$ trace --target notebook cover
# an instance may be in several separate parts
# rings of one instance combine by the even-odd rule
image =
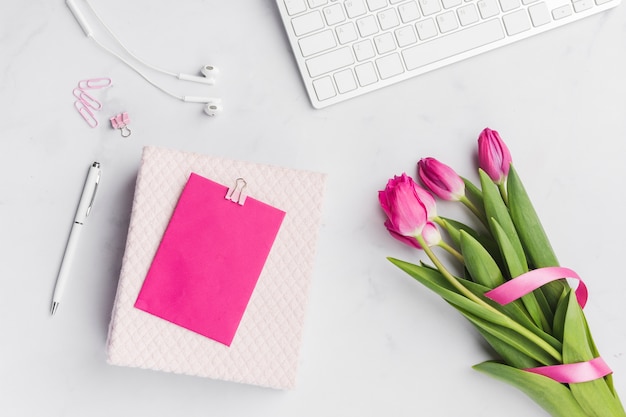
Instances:
[[[295,386],[302,332],[320,222],[325,180],[325,174],[265,165],[155,147],[144,147],[137,178],[125,251],[115,301],[113,307],[106,349],[108,362],[113,365],[135,367],[206,377],[279,389],[291,389]],[[252,197],[283,210],[286,214],[263,268],[230,347],[138,309],[134,305],[163,235],[187,180],[192,172],[222,184],[228,184],[240,176],[248,180],[247,192]]]

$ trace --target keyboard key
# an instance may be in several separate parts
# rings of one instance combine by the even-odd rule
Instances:
[[[437,35],[437,29],[433,19],[426,19],[415,24],[417,31],[420,40],[424,40],[429,39]]]
[[[483,19],[487,19],[500,13],[500,10],[496,0],[478,0],[477,4],[480,14]]]
[[[298,37],[314,31],[320,29],[324,27],[324,23],[322,19],[321,15],[319,11],[315,11],[310,13],[293,18],[291,22],[295,33]]]
[[[520,7],[520,0],[499,0],[501,8],[503,12],[507,12],[515,9],[519,7]]]
[[[365,60],[373,58],[375,56],[375,52],[371,40],[367,39],[357,43],[353,46],[355,54],[357,61],[361,62]]]
[[[362,64],[355,67],[355,73],[357,77],[358,81],[361,86],[365,86],[378,82],[378,77],[375,68],[372,62],[369,62]]]
[[[436,19],[439,29],[441,33],[445,33],[449,32],[458,28],[458,23],[456,17],[455,11],[448,11],[437,16]]]
[[[387,0],[366,0],[369,10],[374,11],[381,9],[387,6]]]
[[[322,51],[330,49],[336,46],[335,38],[331,30],[327,30],[304,38],[299,39],[299,45],[301,50],[304,57],[310,56]]]
[[[327,76],[317,80],[314,80],[312,84],[315,90],[317,97],[320,101],[326,100],[335,96],[336,94],[331,78]]]
[[[417,19],[421,16],[420,15],[417,3],[415,1],[411,1],[398,6],[398,11],[400,15],[400,19],[401,19],[403,23],[407,23]]]
[[[462,0],[442,0],[442,2],[444,9],[448,9],[454,7],[460,6],[462,4]]]
[[[580,1],[576,1],[573,3],[574,11],[577,13],[587,10],[593,7],[595,5],[594,4],[593,0],[578,0]]]
[[[366,13],[367,11],[364,0],[347,0],[343,3],[349,18],[354,18],[362,15]]]
[[[458,31],[438,38],[426,43],[416,45],[408,48],[402,52],[407,69],[412,70],[453,56],[488,44],[503,39],[505,35],[499,20],[494,19]]]
[[[390,29],[399,25],[399,20],[395,9],[391,8],[378,13],[378,19],[382,30],[386,30]]]
[[[477,22],[479,19],[477,10],[474,4],[468,4],[457,9],[457,12],[460,23],[463,27]]]
[[[336,28],[337,37],[340,44],[345,44],[357,40],[358,36],[355,28],[353,22],[348,22],[348,23],[341,25]]]
[[[437,13],[437,12],[441,11],[441,6],[439,2],[439,0],[418,0],[422,13],[424,16],[428,16]]]
[[[328,3],[328,0],[308,0],[308,3],[310,8],[315,8],[324,5]]]
[[[392,33],[388,32],[374,38],[374,43],[379,54],[384,54],[392,51],[396,49],[395,40]]]
[[[376,60],[376,65],[378,69],[381,79],[387,79],[400,74],[404,72],[404,68],[400,56],[396,53],[382,57],[382,58]]]
[[[343,47],[315,57],[314,57],[306,61],[306,65],[309,73],[313,78],[326,73],[337,70],[354,63],[354,59],[350,47]]]
[[[303,12],[308,9],[305,3],[305,0],[286,0],[284,1],[287,11],[287,12],[290,16],[293,15]]]
[[[365,17],[357,20],[357,27],[361,36],[366,37],[378,32],[378,26],[375,18],[372,14]]]
[[[569,16],[572,14],[572,10],[571,5],[567,4],[565,5],[557,8],[553,10],[552,11],[552,15],[555,20],[558,20]]]
[[[345,21],[346,18],[341,4],[334,4],[330,6],[323,9],[323,13],[327,23],[330,26],[334,25],[341,22]]]
[[[529,30],[531,26],[527,12],[523,9],[522,9],[503,16],[503,21],[506,31],[509,36],[512,36],[525,31]]]
[[[334,74],[334,78],[337,85],[337,89],[339,93],[343,94],[356,89],[357,85],[351,69],[347,69]]]
[[[550,14],[547,5],[543,2],[541,3],[535,4],[529,7],[528,9],[533,26],[537,27],[551,22]]]
[[[395,30],[395,34],[397,42],[399,47],[405,47],[418,41],[415,32],[411,26],[406,26]]]

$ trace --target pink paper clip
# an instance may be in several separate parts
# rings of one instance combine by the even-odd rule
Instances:
[[[91,128],[98,126],[98,122],[90,108],[81,100],[74,101],[74,106],[78,112]]]
[[[131,135],[131,131],[127,126],[130,122],[129,116],[128,116],[127,112],[123,112],[114,116],[110,118],[111,126],[116,129],[120,130],[122,137],[127,137]]]
[[[73,91],[73,95],[86,106],[94,110],[99,110],[103,107],[101,103],[86,92],[79,88],[75,88]]]
[[[79,81],[78,86],[81,90],[90,89],[96,89],[107,88],[112,84],[112,80],[109,78],[94,78],[92,79],[87,79]]]

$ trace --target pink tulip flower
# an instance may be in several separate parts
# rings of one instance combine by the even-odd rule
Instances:
[[[387,217],[385,225],[392,234],[407,237],[413,237],[421,235],[422,231],[428,220],[428,211],[426,206],[419,196],[424,194],[419,190],[420,188],[412,178],[403,173],[401,176],[396,176],[388,181],[385,190],[379,192],[379,201],[381,206]]]
[[[478,153],[479,167],[488,174],[491,179],[496,183],[500,184],[504,182],[508,175],[512,160],[511,155],[507,147],[501,138],[497,131],[486,128],[480,134],[478,140]]]
[[[418,174],[422,182],[430,191],[443,200],[454,201],[458,201],[465,196],[465,186],[464,182],[458,174],[449,166],[433,158],[423,158],[418,163]]]
[[[418,199],[421,201],[425,208],[427,213],[427,219],[431,220],[437,217],[437,212],[436,203],[435,199],[430,192],[416,184],[415,188]]]

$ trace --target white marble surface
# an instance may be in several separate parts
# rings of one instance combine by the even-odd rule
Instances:
[[[623,276],[624,194],[626,135],[626,7],[622,7],[546,34],[322,111],[313,110],[305,95],[273,0],[246,1],[190,0],[93,1],[95,7],[126,43],[149,61],[177,71],[193,72],[206,62],[221,66],[222,75],[216,87],[164,83],[180,93],[222,96],[225,112],[212,120],[201,113],[201,106],[178,102],[163,95],[85,38],[62,0],[1,1],[0,7],[0,374],[0,414],[8,416],[321,416],[412,416],[523,417],[545,415],[533,402],[516,390],[472,370],[470,366],[491,357],[474,330],[446,304],[391,266],[385,257],[421,258],[387,236],[376,196],[389,177],[404,171],[413,174],[418,158],[434,155],[472,179],[476,135],[487,126],[501,131],[561,261],[584,277],[592,295],[586,310],[598,346],[615,373],[617,389],[626,397],[626,281]],[[329,176],[317,257],[305,325],[297,390],[283,392],[193,377],[115,367],[105,364],[104,344],[124,247],[139,153],[144,145],[158,145],[219,156],[325,172]],[[63,305],[54,319],[48,311],[56,275],[87,166],[95,159],[103,164],[103,180]],[[95,94],[104,104],[98,129],[89,129],[73,108],[72,91],[79,79],[111,76],[115,86]],[[108,126],[108,117],[125,110],[131,116],[132,137],[125,139]],[[439,211],[448,214],[459,212],[455,206],[442,204]]]

